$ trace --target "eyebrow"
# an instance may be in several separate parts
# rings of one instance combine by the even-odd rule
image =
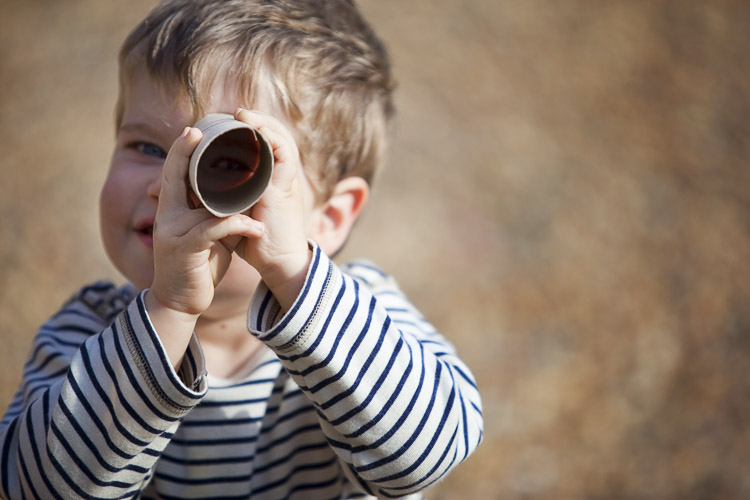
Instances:
[[[158,134],[161,132],[156,129],[148,123],[141,121],[136,121],[132,122],[127,122],[122,124],[118,127],[116,132],[119,133],[120,131],[145,133],[152,134]]]

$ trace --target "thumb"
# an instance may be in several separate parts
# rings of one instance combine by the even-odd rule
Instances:
[[[189,190],[187,185],[188,169],[191,155],[202,138],[202,134],[199,129],[187,126],[175,141],[170,149],[164,164],[162,175],[162,182],[159,203],[168,207],[186,207],[189,196]]]

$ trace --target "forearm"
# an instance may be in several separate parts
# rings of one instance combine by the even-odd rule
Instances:
[[[14,405],[15,412],[6,419],[0,435],[0,468],[3,494],[8,498],[53,498],[53,492],[66,498],[136,494],[150,476],[153,466],[181,417],[199,401],[203,388],[199,382],[195,391],[182,385],[173,371],[149,324],[142,302],[138,299],[108,328],[85,341],[62,374],[46,386],[25,392],[32,397],[20,405]],[[201,382],[200,376],[183,372],[184,378]],[[192,345],[185,356],[193,358],[196,346]]]
[[[250,316],[256,321],[255,332],[275,350],[289,372],[324,416],[320,424],[339,455],[349,466],[349,470],[373,492],[382,495],[401,495],[424,488],[441,477],[475,448],[481,438],[482,422],[479,397],[469,372],[437,333],[432,333],[412,308],[388,309],[382,306],[389,301],[379,299],[358,283],[344,275],[323,256],[316,254],[303,292],[291,311],[271,328],[273,302],[258,299]]]
[[[176,369],[180,366],[193,334],[199,315],[180,312],[166,307],[157,300],[150,290],[144,294],[144,303],[150,321],[158,335],[172,366]]]

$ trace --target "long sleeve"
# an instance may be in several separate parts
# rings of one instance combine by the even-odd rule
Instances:
[[[154,465],[183,416],[198,403],[206,390],[202,357],[196,337],[192,341],[178,374],[174,372],[149,322],[141,295],[129,298],[109,284],[97,284],[83,290],[41,328],[35,339],[21,385],[0,426],[0,494],[5,498],[131,498],[149,482]]]
[[[382,497],[401,497],[418,491],[436,482],[471,453],[481,441],[483,423],[480,397],[471,372],[457,356],[452,345],[432,327],[404,297],[392,279],[367,264],[354,264],[343,272],[313,245],[314,255],[303,290],[291,310],[282,316],[272,294],[262,284],[254,296],[249,315],[249,330],[275,351],[287,371],[316,407],[325,436],[342,461],[346,474],[366,492]]]

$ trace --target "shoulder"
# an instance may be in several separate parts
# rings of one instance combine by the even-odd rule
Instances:
[[[118,287],[111,283],[102,281],[83,287],[74,293],[55,314],[44,323],[36,334],[25,370],[27,378],[46,383],[66,371],[68,365],[84,342],[110,325],[114,319],[135,297],[135,290],[130,286]]]
[[[346,264],[341,266],[341,269],[345,274],[358,281],[374,292],[384,289],[398,289],[398,285],[394,277],[384,271],[374,263],[365,259],[358,259],[350,261]]]
[[[341,267],[343,273],[363,285],[379,302],[379,303],[391,313],[398,312],[404,312],[412,316],[421,317],[421,315],[410,302],[400,287],[394,276],[384,271],[374,263],[365,259],[356,259]]]
[[[394,276],[384,271],[374,263],[365,259],[356,259],[340,267],[344,273],[360,283],[371,293],[381,307],[385,309],[390,317],[401,330],[411,332],[418,336],[437,334],[435,327],[429,323],[402,290]]]
[[[117,315],[121,313],[135,297],[137,292],[131,284],[119,287],[108,281],[98,281],[81,288],[71,295],[63,305],[43,326],[37,338],[38,341],[42,339],[53,339],[63,342],[71,342],[76,345],[83,341],[83,337],[96,333],[110,325]]]
[[[56,316],[74,311],[85,313],[97,318],[108,325],[137,295],[137,290],[131,285],[118,286],[108,281],[98,281],[81,288],[70,297],[61,310]]]

